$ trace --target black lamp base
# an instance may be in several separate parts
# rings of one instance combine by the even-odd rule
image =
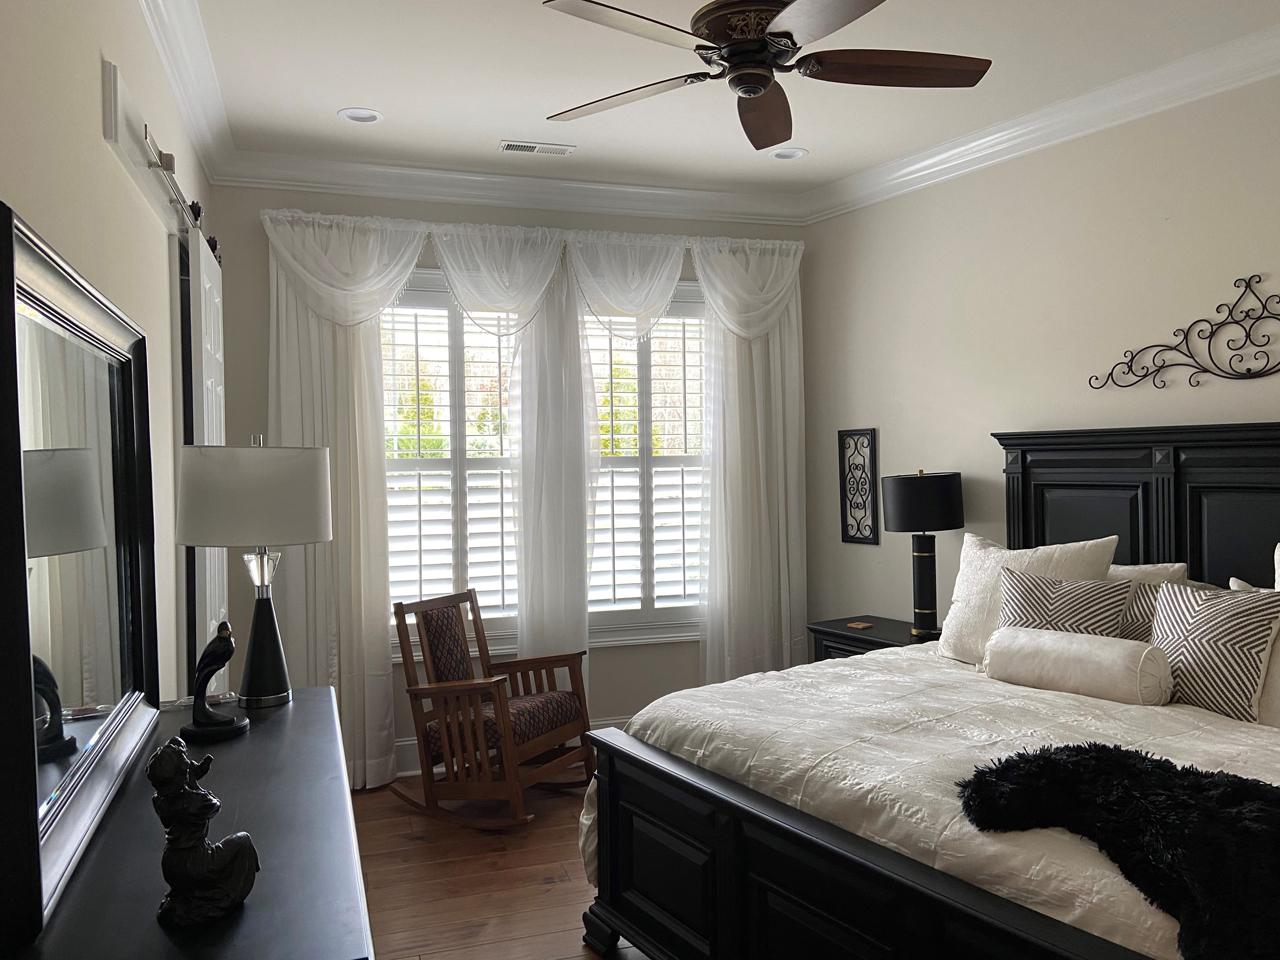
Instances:
[[[286,661],[272,598],[268,595],[256,598],[252,623],[237,703],[247,709],[274,707],[290,702],[292,697]]]
[[[932,534],[922,533],[912,535],[913,577],[913,604],[914,610],[912,636],[921,641],[935,640],[942,634],[938,627],[936,596],[936,557],[935,538]]]

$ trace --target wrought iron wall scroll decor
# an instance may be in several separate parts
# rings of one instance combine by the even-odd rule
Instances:
[[[841,537],[847,543],[879,544],[878,484],[876,451],[876,432],[874,428],[842,430],[838,432],[838,442],[840,477]]]
[[[1201,319],[1173,332],[1174,343],[1156,344],[1125,352],[1123,360],[1115,364],[1105,376],[1090,376],[1090,386],[1099,390],[1109,384],[1126,388],[1150,380],[1158,390],[1167,386],[1165,374],[1171,368],[1189,368],[1188,382],[1191,387],[1200,386],[1205,375],[1234,380],[1258,379],[1280,371],[1280,295],[1265,296],[1257,290],[1262,276],[1255,274],[1235,280],[1235,286],[1241,291],[1234,302],[1218,304],[1218,320]]]

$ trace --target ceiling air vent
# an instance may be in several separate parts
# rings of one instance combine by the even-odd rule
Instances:
[[[498,149],[502,152],[556,156],[567,156],[572,154],[578,149],[575,145],[506,140],[502,140]]]

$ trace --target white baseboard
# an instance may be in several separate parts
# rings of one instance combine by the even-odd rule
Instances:
[[[405,778],[419,775],[421,771],[417,741],[415,737],[396,739],[394,747],[396,762],[397,778]],[[630,716],[596,718],[591,725],[593,729],[624,726],[631,718]]]
[[[395,740],[394,750],[396,762],[397,778],[416,776],[421,773],[417,739],[412,737],[410,738],[399,738]]]

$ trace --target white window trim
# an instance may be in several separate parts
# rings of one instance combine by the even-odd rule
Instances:
[[[588,616],[588,647],[592,649],[700,641],[706,623],[705,608],[700,604],[658,606],[648,601],[640,609],[591,611]],[[451,295],[443,271],[437,268],[419,268],[414,270],[396,306],[400,308],[447,309],[451,317],[460,310]],[[516,616],[485,616],[485,627],[491,655],[496,658],[514,657],[516,653]],[[702,317],[705,300],[697,281],[678,281],[668,314],[672,317]],[[452,437],[448,467],[441,466],[439,460],[426,461],[432,468],[453,473],[454,490],[463,489],[457,475],[467,470],[466,458],[455,456]],[[465,568],[466,536],[454,536],[454,556],[455,586],[458,573]],[[651,538],[651,506],[642,502],[642,533]],[[393,661],[401,661],[395,627],[392,623],[389,633],[393,648]],[[455,369],[453,351],[461,354],[462,344],[451,339],[451,370]],[[461,378],[451,378],[451,416],[454,405],[452,391],[461,388]],[[484,458],[484,465],[499,466],[507,461],[497,458]],[[643,576],[649,581],[653,574],[646,564]],[[400,461],[408,466],[425,461]],[[455,496],[455,519],[460,508]]]

